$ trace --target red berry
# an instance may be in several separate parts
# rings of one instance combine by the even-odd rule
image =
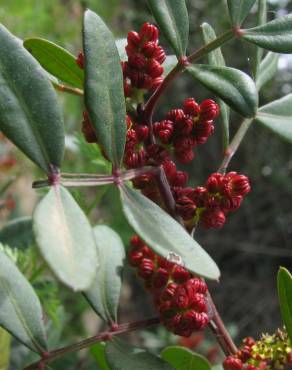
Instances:
[[[194,202],[189,198],[185,196],[184,196],[180,198],[179,198],[176,203],[176,209],[180,216],[185,220],[189,220],[193,218],[195,216],[196,212],[196,208],[197,208]]]
[[[130,31],[128,34],[127,38],[128,44],[131,47],[136,47],[134,48],[138,47],[141,41],[140,35],[136,32],[134,31]]]
[[[201,214],[201,219],[202,225],[206,228],[221,228],[224,224],[226,220],[225,213],[218,209],[216,210],[208,209]]]
[[[184,99],[183,108],[184,113],[195,117],[200,113],[200,107],[198,103],[192,98],[189,98],[185,100]]]
[[[219,114],[219,107],[213,100],[209,99],[207,99],[202,102],[200,106],[200,118],[203,120],[212,120],[218,116]]]
[[[153,278],[153,286],[156,288],[160,288],[164,287],[167,283],[169,279],[169,272],[165,269],[161,267],[159,267],[156,272]]]
[[[181,186],[181,187],[185,186],[188,180],[188,174],[185,172],[181,171],[177,171],[176,175],[172,182],[172,185],[175,186]]]
[[[157,28],[153,25],[149,23],[144,23],[142,26],[139,34],[141,39],[143,39],[144,42],[150,41],[157,42],[159,37],[159,32]]]
[[[206,187],[209,192],[212,193],[218,193],[222,192],[223,188],[223,185],[224,175],[223,175],[219,173],[213,173],[208,179],[206,183]]]
[[[142,141],[146,141],[148,139],[149,135],[149,127],[145,125],[136,125],[135,128],[135,130],[137,134],[139,140]]]
[[[178,286],[175,292],[174,296],[172,300],[174,304],[177,309],[182,310],[188,308],[190,302],[189,298],[190,298],[187,291],[183,285],[179,285],[181,286]]]
[[[176,156],[180,163],[185,164],[193,160],[195,156],[195,155],[192,149],[188,149],[190,150],[178,151],[175,152]]]
[[[137,69],[141,69],[145,67],[147,62],[145,56],[140,53],[132,53],[128,58],[128,65],[132,67]]]
[[[241,360],[231,356],[230,356],[226,358],[223,364],[224,370],[242,370],[243,368],[243,364]]]
[[[149,279],[153,274],[154,272],[155,266],[152,260],[145,258],[141,261],[141,263],[139,267],[138,272],[139,276],[140,276],[145,279]]]
[[[174,122],[181,119],[185,118],[185,115],[183,110],[181,109],[175,109],[171,110],[171,111],[167,113],[166,118]]]
[[[231,186],[233,195],[241,195],[241,196],[245,195],[250,192],[251,189],[248,177],[243,175],[234,174],[234,176],[232,176],[230,180],[230,184]],[[229,174],[225,175],[228,176],[228,175]]]
[[[166,176],[169,181],[172,182],[172,180],[176,175],[177,172],[176,165],[173,161],[169,160],[165,160],[162,165],[164,165],[163,166],[165,173]]]
[[[179,265],[174,265],[171,275],[172,275],[172,279],[177,283],[185,283],[189,278],[190,280],[190,273],[183,267]]]
[[[82,69],[84,69],[84,56],[83,52],[80,52],[78,55],[78,56],[76,60],[77,65]]]
[[[153,58],[159,62],[162,65],[166,58],[166,55],[164,49],[160,46],[156,46],[156,47],[153,54],[152,58]]]
[[[158,77],[162,75],[164,70],[160,63],[154,59],[150,59],[148,63],[147,62],[146,70],[147,74],[149,74],[153,79]]]
[[[170,300],[174,295],[177,288],[177,284],[173,283],[169,283],[162,293],[161,296],[162,301]]]

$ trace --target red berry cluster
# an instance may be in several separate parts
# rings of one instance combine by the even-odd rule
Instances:
[[[218,115],[219,109],[217,104],[211,100],[205,100],[199,105],[193,98],[189,98],[184,101],[183,109],[175,109],[171,111],[166,115],[166,119],[153,124],[153,133],[156,140],[156,144],[151,144],[149,138],[149,126],[139,122],[133,114],[127,117],[127,133],[124,162],[127,168],[138,168],[146,165],[163,166],[168,181],[173,191],[174,196],[187,185],[188,177],[187,172],[177,170],[177,166],[172,159],[172,153],[174,153],[178,161],[185,164],[194,158],[193,148],[198,145],[205,143],[214,130],[213,119]],[[135,187],[141,190],[144,195],[161,205],[162,200],[159,195],[159,191],[155,180],[155,176],[147,174],[138,178],[133,182]]]
[[[175,155],[179,162],[184,164],[190,162],[194,157],[194,152],[193,150],[195,146],[206,143],[209,137],[214,131],[213,120],[219,115],[219,107],[212,99],[204,100],[200,105],[192,98],[187,98],[183,104],[183,109],[176,109],[172,110],[166,115],[166,119],[159,122],[154,123],[153,128],[154,134],[161,143],[165,145],[171,145]]]
[[[127,169],[141,168],[147,165],[154,166],[162,166],[176,202],[177,211],[184,221],[187,227],[192,228],[200,222],[204,228],[221,228],[224,224],[228,213],[236,210],[242,202],[243,198],[250,190],[248,177],[233,172],[223,175],[216,173],[210,176],[205,186],[194,188],[186,187],[188,180],[188,173],[178,170],[176,164],[173,160],[173,155],[179,163],[186,164],[194,158],[194,148],[205,143],[214,131],[214,119],[219,115],[219,106],[211,99],[204,100],[200,105],[192,98],[184,99],[182,108],[174,109],[167,113],[164,119],[153,124],[150,131],[149,123],[143,121],[143,113],[139,104],[136,110],[131,109],[126,118],[127,128],[124,162]],[[139,33],[132,31],[128,34],[126,50],[128,57],[128,61],[122,63],[124,77],[125,97],[131,95],[134,89],[140,89],[143,94],[159,85],[162,81],[163,69],[161,65],[165,59],[165,53],[162,47],[158,45],[159,33],[157,27],[148,23],[144,23]],[[133,180],[134,186],[146,196],[164,208],[164,206],[154,174],[145,174]],[[97,143],[98,139],[87,112],[83,112],[84,119],[82,123],[82,131],[88,143]],[[82,69],[84,65],[84,57],[81,52],[76,60],[78,64]]]
[[[157,27],[148,23],[144,23],[141,28],[139,33],[132,31],[128,33],[126,51],[128,57],[128,61],[122,62],[122,66],[124,78],[124,89],[126,97],[130,96],[133,88],[149,91],[158,87],[163,82],[163,69],[162,65],[166,57],[164,49],[158,45],[159,33]]]
[[[207,302],[206,294],[208,289],[206,283],[201,279],[192,275],[182,266],[161,257],[156,254],[137,236],[133,236],[131,240],[131,249],[128,256],[130,264],[136,268],[139,276],[144,280],[145,288],[151,292],[153,296],[154,303],[159,313],[161,321],[169,331],[181,336],[188,337],[195,331],[203,330],[209,322]]]
[[[260,340],[256,341],[251,337],[245,338],[241,347],[235,355],[226,358],[223,364],[224,370],[282,370],[288,365],[292,365],[292,349],[286,332],[278,330],[275,335],[263,335]]]
[[[223,226],[226,220],[226,215],[230,212],[237,210],[240,206],[243,200],[243,197],[251,190],[248,176],[240,175],[235,172],[230,172],[224,175],[219,173],[213,173],[206,182],[205,187],[189,188],[180,189],[176,191],[176,195],[177,211],[188,225],[193,226],[200,221],[203,227],[208,228],[219,228]]]

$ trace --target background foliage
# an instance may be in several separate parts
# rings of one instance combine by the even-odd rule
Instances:
[[[240,338],[247,334],[256,336],[263,331],[272,331],[280,325],[280,313],[278,305],[275,278],[278,266],[282,265],[291,270],[292,214],[291,206],[292,196],[292,147],[263,130],[252,126],[244,143],[231,164],[231,168],[247,174],[252,180],[252,191],[239,212],[232,216],[222,230],[210,231],[198,230],[197,239],[220,265],[223,277],[219,289],[215,285],[211,287],[222,316]],[[130,29],[138,29],[143,22],[153,20],[143,1],[127,0],[42,0],[19,0],[15,2],[1,0],[0,21],[21,39],[37,36],[53,40],[77,55],[81,45],[81,21],[83,10],[88,7],[100,14],[115,31],[117,37],[123,37]],[[25,257],[20,252],[18,259],[23,271],[30,275],[48,314],[52,343],[57,343],[63,327],[62,337],[71,341],[72,336],[81,337],[90,332],[94,334],[101,324],[81,296],[73,295],[63,287],[53,284],[50,277],[44,283],[33,276],[34,266],[27,267],[29,256]],[[64,171],[80,172],[108,172],[108,165],[102,160],[96,159],[99,155],[97,148],[86,146],[79,133],[83,107],[79,97],[60,95],[63,107],[66,130],[66,157],[64,163]],[[14,147],[0,142],[0,156],[8,153],[17,159],[17,164],[11,171],[0,174],[1,184],[12,176],[18,180],[5,191],[13,196],[16,206],[10,214],[1,210],[0,221],[2,226],[8,219],[30,215],[37,200],[36,192],[30,189],[30,182],[40,174]],[[117,189],[75,190],[73,194],[90,216],[92,224],[99,218],[117,231],[127,245],[131,232],[119,208]],[[202,43],[200,24],[204,21],[211,23],[219,35],[228,22],[225,1],[199,0],[188,0],[187,4],[190,12],[190,43],[194,49]],[[122,321],[151,315],[152,304],[130,271],[126,271],[121,316]],[[192,184],[199,185],[217,168],[221,158],[221,145],[220,124],[218,121],[216,133],[197,155],[197,159],[190,169]],[[261,105],[292,92],[292,56],[281,56],[276,79],[266,85],[261,98]],[[193,96],[200,100],[211,95],[205,89],[194,84],[192,80],[182,78],[174,84],[161,104],[162,108],[157,117],[179,104],[188,96]],[[253,61],[245,57],[253,47],[241,42],[234,42],[224,47],[223,52],[228,66],[240,68],[250,73]],[[148,334],[133,337],[137,343],[146,342],[154,351],[166,344],[174,344],[177,340],[161,329],[157,338]],[[269,5],[269,17],[274,19],[275,13],[281,15],[292,11],[292,0],[270,0]],[[19,345],[14,345],[11,368],[17,368],[17,361],[23,361],[26,350]],[[76,358],[71,355],[59,365],[66,369],[76,369]],[[80,357],[78,368],[90,369],[90,359]],[[231,127],[233,133],[239,123],[239,116],[233,115]],[[254,26],[255,19],[252,15],[247,19],[246,26]],[[101,207],[97,210],[94,206],[98,199],[102,199]],[[60,293],[65,306],[58,301]],[[28,253],[35,254],[33,249]]]

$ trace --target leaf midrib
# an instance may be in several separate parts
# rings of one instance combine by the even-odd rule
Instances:
[[[40,353],[43,349],[38,343],[35,339],[33,334],[26,322],[26,321],[22,314],[21,310],[13,293],[9,288],[9,286],[6,282],[5,279],[1,273],[0,276],[0,284],[5,292],[6,292],[15,311],[16,315],[23,326],[23,327],[25,331],[32,343]]]
[[[49,163],[50,165],[50,160],[47,153],[46,149],[44,145],[43,140],[38,131],[35,127],[34,125],[37,125],[35,120],[32,116],[29,110],[27,103],[19,93],[5,66],[3,63],[0,63],[0,72],[1,72],[11,91],[20,103],[20,106],[22,109],[26,118],[26,119],[25,123],[35,140],[35,141],[38,145],[48,167]],[[9,77],[7,80],[7,76]],[[32,124],[29,123],[32,122]]]
[[[64,63],[61,59],[59,59],[44,48],[42,48],[42,44],[39,48],[42,53],[52,58],[58,65],[58,63],[64,67],[70,75],[74,77],[80,82],[80,86],[77,87],[79,87],[83,85],[83,81],[78,74],[74,72],[75,71],[70,68],[69,68],[68,64]],[[62,52],[66,53],[68,56],[72,58],[73,56],[72,54],[67,52],[66,50],[62,50]],[[61,77],[59,77],[59,78],[63,81]],[[34,40],[38,40],[40,39],[36,39]],[[69,83],[68,81],[65,82]]]

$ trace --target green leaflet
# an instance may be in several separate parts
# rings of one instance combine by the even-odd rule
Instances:
[[[287,15],[279,18],[260,26],[256,27],[250,29],[242,30],[242,34],[241,38],[258,46],[268,50],[273,51],[277,53],[292,53],[292,14]]]
[[[186,370],[184,369],[193,370],[211,370],[211,366],[209,362],[202,356],[186,348],[177,346],[169,346],[164,349],[161,353],[161,357],[170,364],[177,370]]]
[[[220,99],[218,102],[220,107],[220,115],[222,120],[223,126],[223,150],[227,149],[229,142],[229,128],[230,110],[228,106]],[[218,48],[208,54],[208,61],[210,65],[217,66],[226,66],[225,60],[220,47]],[[213,41],[217,38],[216,34],[213,28],[207,23],[203,23],[201,27],[202,27],[203,36],[205,44],[207,44]]]
[[[149,6],[158,24],[165,36],[165,37],[175,52],[176,57],[185,56],[188,43],[189,27],[189,22],[187,9],[186,7],[185,0],[176,1],[178,0],[148,0]]]
[[[120,63],[120,59],[113,35],[99,16],[87,9],[84,16],[83,37],[83,46],[85,57],[85,103],[100,143],[109,159],[115,166],[119,166],[122,160],[124,151],[126,132],[126,125],[125,120],[126,114],[125,101],[123,87],[123,77]]]
[[[97,272],[92,285],[90,287],[84,294],[93,308],[102,319],[107,322],[117,322],[117,310],[120,296],[122,281],[122,273],[125,257],[125,251],[122,240],[116,232],[110,228],[104,225],[98,225],[93,229],[100,263],[100,267]]]
[[[270,80],[273,78],[277,71],[278,67],[279,55],[272,52],[269,52],[265,57],[260,64],[257,76],[256,83],[256,85],[259,92],[263,86]]]
[[[182,262],[186,268],[194,273],[210,279],[218,280],[220,276],[220,272],[216,264],[208,254],[203,249],[185,230],[182,226],[158,206],[140,193],[140,192],[125,186],[120,189],[124,213],[129,223],[141,238],[157,253],[165,258],[171,259],[173,255],[181,258]]]
[[[95,276],[98,264],[95,242],[91,227],[85,215],[69,192],[64,187],[53,186],[37,206],[34,212],[33,221],[33,227],[37,243],[44,258],[54,273],[62,282],[76,291],[83,291],[89,288]]]
[[[40,66],[22,45],[19,40],[12,35],[6,28],[0,24],[0,128],[7,137],[34,162],[47,173],[52,173],[51,165],[60,167],[62,161],[64,148],[64,134],[63,121],[57,100],[56,94],[47,77]]]
[[[0,317],[0,325],[25,345],[33,351],[40,353],[47,348],[45,331],[42,319],[42,309],[38,298],[32,287],[26,279],[11,260],[4,252],[0,251],[0,300],[1,304]]]
[[[235,26],[239,26],[243,23],[250,11],[256,0],[227,0],[228,7],[232,24]]]
[[[84,77],[84,73],[82,69],[77,65],[76,61],[76,57],[66,50],[58,45],[50,41],[44,39],[38,38],[31,38],[24,41],[23,46],[28,50],[47,72],[59,79],[65,82],[74,87],[78,88],[83,89]]]
[[[190,66],[186,69],[194,78],[200,82],[207,88],[220,98],[233,109],[245,117],[252,117],[256,114],[258,105],[258,94],[253,80],[246,74],[236,69],[228,67],[222,67],[198,64]]]
[[[292,93],[282,98],[266,105],[260,108],[256,117],[256,121],[264,126],[274,133],[278,135],[285,140],[292,143]]]

